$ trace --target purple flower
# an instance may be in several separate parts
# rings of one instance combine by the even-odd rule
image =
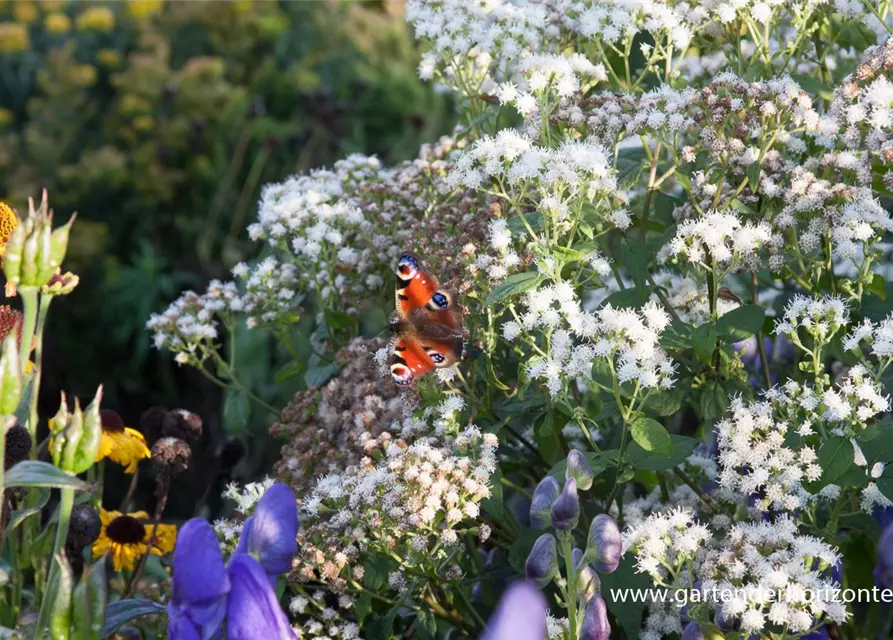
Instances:
[[[593,561],[596,570],[602,573],[613,573],[618,567],[622,550],[621,534],[617,525],[613,518],[606,514],[601,514],[595,517],[590,526],[586,552],[588,560]]]
[[[691,620],[685,627],[682,634],[682,640],[704,640],[704,636],[697,622]]]
[[[889,588],[893,587],[893,524],[889,524],[883,531],[877,545],[877,563],[874,570],[874,576],[876,584],[881,587],[885,587]]]
[[[243,554],[233,555],[229,569],[232,585],[227,602],[227,640],[253,640],[259,638],[282,639],[295,638],[266,574],[260,564],[253,557]]]
[[[193,638],[207,640],[215,636],[223,621],[226,611],[226,601],[230,586],[216,534],[213,529],[205,520],[196,518],[183,525],[178,533],[174,554],[174,575],[171,601],[168,605],[169,625],[168,631],[171,638],[189,640]]]
[[[600,595],[595,595],[589,602],[586,609],[583,622],[579,636],[580,640],[608,640],[610,637],[610,626],[607,615],[607,607],[605,601]]]
[[[578,488],[585,491],[591,487],[593,482],[593,473],[589,462],[582,452],[576,449],[571,449],[567,456],[566,465],[566,479],[573,478],[576,482]]]
[[[504,594],[483,635],[480,640],[546,640],[546,620],[547,606],[544,597],[532,583],[523,580],[511,586]]]
[[[525,564],[526,578],[535,581],[540,588],[546,587],[558,573],[557,547],[555,538],[547,533],[540,536],[535,542],[529,554]]]
[[[552,525],[555,529],[565,531],[570,531],[577,525],[580,512],[580,505],[577,490],[576,482],[573,477],[567,480],[561,493],[552,505],[551,510],[551,519]]]
[[[544,529],[550,526],[551,522],[551,515],[550,511],[553,504],[558,497],[560,492],[560,486],[557,480],[551,476],[546,476],[537,486],[533,494],[530,506],[530,520],[533,527],[537,529]]]
[[[247,554],[255,558],[274,585],[276,577],[290,570],[292,559],[297,552],[297,544],[296,539],[299,526],[296,501],[291,488],[282,484],[274,484],[266,492],[258,503],[253,516],[246,520],[234,555]]]

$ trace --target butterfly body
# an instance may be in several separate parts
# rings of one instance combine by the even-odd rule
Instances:
[[[451,295],[440,287],[435,275],[422,269],[419,259],[410,254],[403,254],[399,259],[395,268],[396,282],[395,299],[397,312],[389,327],[396,335],[393,354],[390,361],[390,370],[395,383],[402,386],[409,386],[416,379],[436,368],[448,367],[461,359],[464,347],[464,331],[461,314],[457,308]]]

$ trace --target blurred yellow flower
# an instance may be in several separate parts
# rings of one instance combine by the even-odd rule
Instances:
[[[100,516],[102,527],[99,537],[92,545],[93,557],[99,557],[107,552],[112,557],[114,569],[119,572],[123,569],[133,570],[136,562],[147,551],[153,527],[147,512],[141,511],[125,515],[120,512],[101,509]],[[158,524],[155,537],[149,552],[154,555],[162,556],[173,551],[176,540],[177,527],[173,525]]]
[[[23,0],[20,0],[13,3],[13,16],[19,23],[30,24],[36,22],[39,16],[39,11],[37,7],[34,3]]]
[[[161,12],[163,5],[162,0],[130,0],[126,5],[128,14],[132,17],[138,20],[147,18],[155,15]]]
[[[115,25],[115,17],[113,11],[107,7],[90,7],[77,17],[76,22],[78,29],[106,32],[111,31]]]
[[[101,410],[102,437],[95,461],[98,462],[106,457],[125,467],[124,472],[130,474],[134,473],[140,460],[148,458],[152,455],[147,447],[143,434],[136,430],[125,426],[119,415],[114,410]]]
[[[0,127],[7,125],[12,123],[14,119],[14,114],[9,109],[0,108]]]
[[[73,84],[80,87],[88,87],[92,86],[96,83],[98,76],[98,71],[94,66],[87,64],[80,64],[72,67],[67,75],[67,79]]]
[[[106,67],[118,67],[121,62],[121,56],[115,49],[101,49],[97,55],[97,59],[100,64]]]
[[[0,54],[5,54],[26,51],[29,47],[29,37],[26,25],[9,22],[2,22],[0,25]]]
[[[60,13],[51,13],[45,18],[44,25],[47,31],[54,34],[60,34],[68,32],[71,27],[71,21],[69,17]]]

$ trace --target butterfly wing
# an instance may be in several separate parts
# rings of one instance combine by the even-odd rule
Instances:
[[[395,295],[397,317],[401,320],[409,320],[413,317],[426,317],[454,329],[462,329],[461,317],[456,310],[452,296],[446,291],[439,288],[439,282],[433,274],[423,269],[419,260],[411,254],[406,253],[399,258],[395,270],[396,282]]]

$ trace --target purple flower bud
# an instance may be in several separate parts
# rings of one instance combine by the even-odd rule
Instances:
[[[573,478],[576,482],[578,489],[586,491],[592,486],[594,476],[589,462],[582,452],[576,449],[571,449],[567,456],[566,467],[566,480]]]
[[[533,494],[530,509],[530,517],[531,525],[536,529],[542,530],[549,527],[551,523],[551,515],[550,511],[553,504],[558,497],[560,492],[560,486],[556,479],[551,476],[546,476],[538,485]]]
[[[589,602],[586,609],[582,626],[580,630],[579,640],[609,640],[610,636],[610,625],[607,615],[607,607],[604,599],[599,595],[595,595]]]
[[[682,634],[682,640],[704,640],[704,636],[699,626],[695,621],[691,621],[685,627]]]
[[[557,547],[555,538],[551,534],[545,533],[536,540],[529,554],[525,565],[526,577],[534,581],[541,589],[549,584],[558,573]]]
[[[547,603],[541,593],[530,582],[520,582],[513,585],[504,593],[496,610],[492,616],[480,640],[544,640],[546,636],[546,623]]]
[[[577,524],[580,512],[580,506],[577,492],[576,481],[571,477],[566,483],[561,493],[552,505],[551,512],[551,522],[553,527],[558,530],[569,531],[573,529]]]
[[[618,567],[622,551],[622,543],[621,534],[617,525],[613,518],[606,514],[599,514],[591,523],[587,542],[586,555],[589,561],[593,562],[595,569],[601,573],[613,573]]]
[[[578,548],[574,547],[572,553],[573,566],[577,572],[577,593],[583,592],[586,598],[588,601],[600,592],[600,580],[598,575],[592,567],[586,560],[584,552]]]

